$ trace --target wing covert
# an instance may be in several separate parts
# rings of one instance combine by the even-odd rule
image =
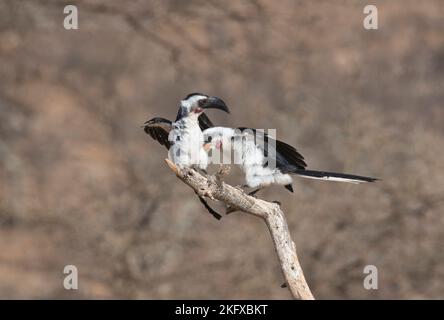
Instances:
[[[154,117],[156,118],[151,119],[144,123],[143,127],[145,132],[162,145],[169,149],[171,145],[170,141],[168,139],[169,134],[172,129],[172,123],[170,120],[158,117]]]
[[[215,126],[213,124],[205,113],[202,113],[198,118],[200,128],[203,132],[206,128],[207,129]]]
[[[268,141],[275,141],[276,160],[276,164],[278,167],[285,166],[289,164],[296,166],[299,170],[304,170],[307,165],[304,160],[304,157],[292,146],[284,142],[269,137],[267,133],[263,132],[263,143],[258,143],[257,139],[261,136],[257,134],[257,130],[252,128],[240,127],[239,130],[243,131],[247,130],[251,130],[255,134],[256,142],[262,149],[266,158],[268,155],[268,151],[271,146]]]

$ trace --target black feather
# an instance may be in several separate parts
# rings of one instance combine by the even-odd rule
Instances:
[[[369,177],[356,175],[343,173],[338,173],[325,171],[309,170],[300,170],[295,167],[291,166],[286,166],[288,167],[280,168],[281,173],[295,174],[301,176],[311,177],[318,178],[338,178],[354,180],[365,182],[374,182],[380,179]]]
[[[270,137],[266,133],[262,133],[264,134],[264,156],[268,157],[269,141],[275,141],[276,151],[276,165],[278,168],[285,167],[289,165],[294,166],[300,170],[304,170],[307,165],[304,160],[304,157],[292,146],[286,143],[279,140],[276,140]],[[242,131],[247,130],[252,130],[255,135],[256,135],[257,130],[252,128],[241,127],[237,129]]]
[[[177,121],[181,119],[187,115],[187,111],[184,107],[180,106],[179,107],[178,111],[175,121]]]
[[[193,92],[195,93],[191,93],[187,95],[184,99],[185,100],[187,100],[193,96],[198,95],[208,97],[208,95],[197,92]]]
[[[209,128],[214,127],[213,123],[210,120],[205,113],[202,113],[198,118],[200,128],[202,131]]]
[[[143,126],[144,131],[153,139],[157,141],[162,145],[163,145],[168,149],[170,148],[171,144],[168,139],[169,133],[171,129],[172,122],[170,120],[158,117],[148,120]]]
[[[200,201],[213,217],[217,219],[218,220],[219,220],[223,217],[221,215],[211,208],[205,200],[205,199],[199,196],[198,197]]]

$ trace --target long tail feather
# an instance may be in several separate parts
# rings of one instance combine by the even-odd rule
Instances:
[[[304,178],[316,179],[329,181],[333,181],[353,183],[357,184],[361,183],[374,182],[380,179],[368,177],[349,174],[329,172],[324,171],[308,170],[296,170],[289,173],[294,174]]]

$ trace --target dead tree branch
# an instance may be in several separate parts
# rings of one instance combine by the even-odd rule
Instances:
[[[199,195],[223,202],[228,207],[236,209],[263,219],[267,226],[271,235],[275,249],[277,253],[286,284],[295,299],[299,299],[310,300],[314,298],[307,284],[297,256],[295,243],[292,241],[285,217],[279,205],[249,196],[241,190],[227,184],[222,181],[223,171],[215,176],[204,177],[193,169],[185,168],[181,169],[167,159],[166,160],[168,165],[178,178],[193,189]]]

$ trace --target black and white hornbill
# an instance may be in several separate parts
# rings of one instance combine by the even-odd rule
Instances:
[[[172,125],[173,129],[170,133],[169,141],[173,143],[169,150],[169,157],[178,167],[191,167],[204,170],[208,167],[208,153],[203,149],[204,137],[202,131],[199,125],[199,117],[203,114],[204,110],[212,108],[221,110],[230,113],[224,101],[216,97],[211,97],[198,93],[191,93],[181,103],[176,120]]]
[[[245,174],[245,181],[246,186],[253,188],[274,184],[284,185],[289,191],[293,192],[292,183],[292,175],[300,176],[305,178],[354,183],[374,182],[379,179],[349,174],[311,170],[306,169],[307,165],[302,155],[293,147],[281,141],[272,138],[262,131],[248,128],[237,128],[213,127],[204,130],[204,135],[205,141],[204,148],[208,151],[212,149],[222,151],[222,155],[229,163],[231,160],[231,155],[234,154],[234,164],[239,164],[242,168]],[[269,165],[271,161],[274,165]]]
[[[193,167],[204,171],[208,165],[208,154],[203,148],[204,139],[202,131],[213,126],[212,122],[204,113],[204,109],[219,109],[228,113],[229,110],[224,101],[219,98],[199,93],[191,93],[181,101],[176,119],[174,122],[164,118],[156,117],[145,122],[143,126],[145,132],[168,149],[168,156],[170,160],[180,167]],[[213,210],[203,198],[199,195],[199,199],[205,207],[216,219],[222,218],[217,212]]]

